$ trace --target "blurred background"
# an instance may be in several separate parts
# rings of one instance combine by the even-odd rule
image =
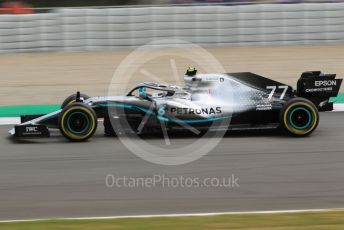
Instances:
[[[156,41],[154,48],[175,48],[182,54],[186,50],[179,47],[180,40],[197,45],[206,49],[217,58],[228,72],[251,71],[293,85],[303,71],[314,70],[344,74],[343,66],[344,20],[344,2],[331,0],[326,1],[310,0],[266,0],[138,0],[121,1],[117,0],[99,0],[95,1],[81,0],[58,1],[36,0],[8,1],[0,0],[0,104],[54,103],[58,103],[66,96],[77,90],[81,90],[91,95],[106,95],[113,73],[124,58],[137,47]],[[162,81],[174,83],[174,78],[170,77],[173,73],[171,69],[157,67],[168,64],[169,57],[144,64],[146,69],[158,76],[162,76]],[[182,77],[186,67],[193,64],[176,60],[178,74]],[[151,79],[139,74],[132,84]]]
[[[338,2],[342,0],[125,0],[127,1],[119,0],[58,0],[60,1],[52,0],[25,0],[21,1],[5,0],[1,0],[0,3],[2,3],[3,7],[6,8],[16,5],[18,7],[31,8],[29,7],[38,8],[66,7],[75,7],[98,6],[109,6],[132,5],[147,5],[170,4],[191,4],[195,5],[200,4],[247,4],[270,3],[285,3],[320,2]]]
[[[184,0],[162,1],[134,0],[124,1],[110,0],[88,1],[80,0],[64,1],[29,0],[19,1],[1,0],[0,5],[0,53],[13,52],[68,51],[82,51],[105,50],[116,48],[134,48],[158,39],[173,38],[180,39],[203,46],[272,45],[327,44],[342,43],[344,35],[344,3],[339,1],[324,1],[310,0],[302,1],[218,0],[200,0],[194,1]]]

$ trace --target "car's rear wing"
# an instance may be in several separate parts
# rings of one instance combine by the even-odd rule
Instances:
[[[301,76],[297,83],[297,93],[296,91],[297,96],[302,97],[308,99],[314,103],[317,107],[319,111],[333,111],[333,103],[329,101],[330,97],[337,97],[342,81],[342,79],[335,79],[337,74],[324,74],[319,71],[311,71],[309,72],[304,72]]]

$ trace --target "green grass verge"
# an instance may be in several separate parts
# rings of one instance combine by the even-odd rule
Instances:
[[[22,115],[28,115],[41,114],[45,114],[53,112],[59,109],[60,109],[60,105],[21,105],[17,106],[0,106],[0,117],[18,117]]]
[[[279,214],[249,214],[225,215],[202,217],[167,217],[145,218],[129,218],[98,220],[55,220],[32,222],[24,222],[0,223],[0,229],[5,230],[80,230],[102,230],[119,229],[158,230],[165,229],[163,230],[177,229],[181,230],[194,229],[202,229],[206,230],[223,229],[258,230],[344,230],[344,211],[325,211],[323,212],[289,213]]]
[[[330,98],[330,102],[333,102],[343,104],[344,102],[344,93],[339,93],[337,96],[337,97]]]

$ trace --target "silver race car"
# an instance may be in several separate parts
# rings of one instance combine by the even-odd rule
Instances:
[[[218,74],[198,74],[195,68],[189,67],[184,77],[185,84],[181,86],[169,85],[147,82],[137,85],[124,96],[92,97],[78,93],[67,98],[61,105],[61,109],[50,114],[21,116],[22,123],[8,132],[14,137],[19,138],[49,137],[51,129],[59,129],[63,136],[72,141],[84,141],[91,137],[96,131],[99,119],[103,119],[106,135],[113,135],[127,133],[142,134],[156,132],[196,129],[202,131],[261,129],[280,129],[288,134],[295,136],[307,136],[315,130],[319,121],[318,111],[333,111],[333,105],[328,98],[337,96],[343,79],[335,79],[336,74],[324,74],[319,71],[304,72],[298,81],[296,90],[287,85],[249,72]]]

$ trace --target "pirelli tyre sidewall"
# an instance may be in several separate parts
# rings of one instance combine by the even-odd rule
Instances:
[[[302,98],[293,98],[286,103],[282,109],[280,118],[281,126],[289,135],[296,136],[306,136],[310,134],[317,128],[319,121],[319,116],[318,111],[315,105],[310,101],[306,99]]]
[[[65,99],[61,105],[61,109],[64,109],[66,106],[76,103],[76,100],[77,94],[73,94],[71,95]],[[85,94],[80,94],[80,98],[83,98],[81,99],[86,100],[90,98],[91,97]]]
[[[81,103],[75,103],[65,107],[61,112],[58,121],[59,128],[62,134],[69,140],[77,142],[84,141],[91,137],[95,132],[97,128],[97,117],[93,109],[89,106],[85,104]]]

